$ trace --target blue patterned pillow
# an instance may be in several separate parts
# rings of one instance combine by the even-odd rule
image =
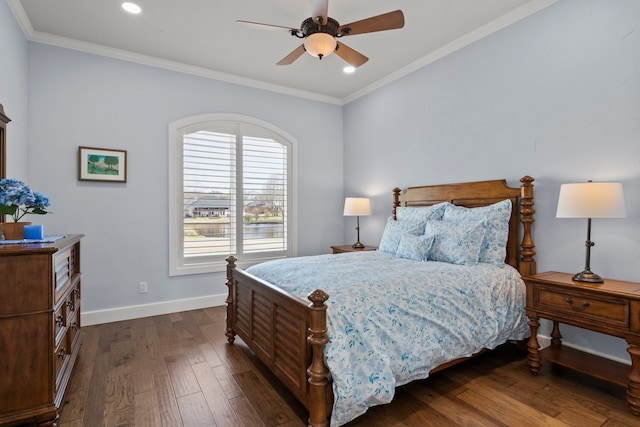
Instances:
[[[506,248],[509,230],[509,222],[512,210],[512,204],[510,199],[505,200],[488,206],[473,208],[469,208],[452,205],[447,206],[443,218],[444,221],[451,221],[460,223],[475,222],[485,220],[485,233],[479,257],[479,262],[489,263],[500,266],[504,264],[506,256]]]
[[[442,221],[428,221],[426,225],[425,234],[435,236],[435,238],[428,256],[429,260],[439,261],[462,265],[476,265],[478,261],[480,251],[484,235],[484,226],[482,222],[473,222],[461,223]]]
[[[392,255],[395,255],[398,249],[401,237],[403,233],[408,233],[414,235],[419,235],[424,234],[425,221],[407,221],[409,220],[400,221],[394,220],[393,217],[389,217],[378,248],[379,251],[388,253]]]
[[[412,207],[396,207],[396,218],[399,220],[421,221],[434,220],[442,220],[446,207],[451,203],[445,202],[444,202],[430,206]]]
[[[402,233],[396,255],[397,257],[419,261],[426,261],[428,257],[429,252],[434,240],[434,236],[430,235],[420,235],[418,236],[406,233]]]

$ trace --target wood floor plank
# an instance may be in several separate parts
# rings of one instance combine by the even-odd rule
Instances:
[[[460,401],[449,396],[444,396],[434,400],[428,405],[433,409],[444,416],[450,421],[450,425],[455,425],[471,427],[499,427],[504,425],[503,423],[489,419],[485,414],[469,405],[461,404]]]
[[[224,390],[217,381],[212,381],[215,375],[211,366],[206,362],[201,364],[191,366],[200,385],[202,393],[205,398],[216,425],[221,426],[232,426],[241,425],[241,422],[234,411],[225,394]]]
[[[107,378],[105,398],[105,412],[113,415],[106,420],[106,426],[115,426],[132,425],[135,420],[135,410],[133,376],[133,364],[134,344],[131,339],[130,328],[118,324],[114,331],[113,339],[110,354],[109,362],[112,367],[107,374]]]
[[[107,386],[107,377],[111,369],[110,360],[112,334],[115,324],[111,323],[92,328],[84,328],[81,332],[85,335],[95,332],[99,332],[98,341],[87,395],[85,411],[83,418],[83,425],[100,427],[105,425],[106,417],[105,405]],[[82,392],[81,387],[78,381],[80,381],[78,373],[81,368],[80,365],[75,368],[67,394]],[[61,426],[66,417],[73,419],[72,408],[64,408],[68,411],[63,410],[61,416]],[[84,358],[81,353],[78,358]],[[88,337],[83,337],[83,340]]]
[[[275,391],[261,380],[254,371],[246,371],[235,374],[234,378],[252,405],[256,408],[259,415],[264,423],[269,426],[279,426],[289,422],[295,417],[289,407],[283,407],[281,401]]]
[[[185,426],[194,427],[214,427],[216,425],[212,417],[204,395],[200,392],[180,397],[177,399],[179,410]]]
[[[430,378],[412,383],[407,385],[402,388],[408,393],[414,396],[421,402],[427,405],[440,414],[449,420],[447,424],[453,425],[476,426],[502,426],[502,423],[491,419],[482,411],[455,398],[456,395],[467,389],[467,385],[451,379],[445,375],[445,372],[439,372]]]
[[[180,355],[176,356],[169,356],[165,358],[165,360],[175,395],[178,398],[200,392],[200,388],[187,356],[185,355]]]
[[[151,350],[143,330],[141,331],[143,335],[136,337],[133,343],[134,349],[133,372],[133,377],[134,393],[139,394],[151,391],[155,388],[153,365],[151,361],[155,360],[155,355]]]
[[[76,363],[75,371],[77,372],[74,386],[75,388],[74,392],[70,392],[66,393],[63,407],[63,411],[67,411],[74,414],[76,419],[81,425],[84,415],[92,376],[95,365],[95,358],[98,346],[98,342],[99,334],[90,332],[90,328],[86,330],[90,333],[83,332],[80,351]]]
[[[158,333],[156,323],[154,322],[150,325],[145,327],[145,334],[146,346],[150,357],[146,359],[146,361],[155,378],[156,377],[169,375],[164,358],[165,358],[166,354],[162,353],[162,346],[160,345],[161,339]]]
[[[169,321],[172,322],[182,321],[183,319],[182,313],[178,312],[179,313],[172,313],[168,315]]]
[[[238,416],[241,421],[241,425],[245,427],[263,427],[267,425],[261,420],[261,418],[255,409],[243,394],[241,396],[230,399],[229,402],[232,407],[234,411]]]
[[[188,312],[188,320],[199,327],[209,324],[215,323],[219,319],[218,315],[216,320],[212,319],[207,313],[207,309],[200,309],[198,310],[193,310]]]
[[[243,396],[243,392],[235,381],[232,374],[223,366],[217,366],[212,368],[216,380],[220,385],[223,390],[225,390],[225,395],[228,400]]]
[[[205,360],[210,367],[222,366],[222,362],[215,351],[211,343],[207,342],[199,345],[199,349]]]
[[[246,345],[237,339],[235,345],[229,345],[228,343],[219,341],[219,335],[218,337],[218,341],[210,341],[214,349],[226,368],[227,368],[232,375],[237,373],[244,372],[253,369],[253,366],[247,358],[243,350],[246,349]]]
[[[508,423],[517,420],[520,427],[566,427],[566,424],[551,417],[529,406],[522,404],[516,400],[507,395],[493,391],[487,394],[485,390],[476,388],[474,384],[473,389],[466,390],[456,395],[456,398],[461,400],[489,415],[492,418],[508,425]]]
[[[155,381],[156,385],[155,389],[157,402],[159,407],[159,413],[161,425],[164,427],[178,427],[183,426],[182,420],[169,375],[164,376],[156,376]]]
[[[155,389],[152,389],[147,391],[135,394],[134,398],[135,411],[134,426],[161,426],[160,410]]]

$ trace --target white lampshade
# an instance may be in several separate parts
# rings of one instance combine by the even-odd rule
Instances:
[[[626,218],[626,213],[622,185],[621,183],[603,182],[589,182],[585,183],[562,184],[561,186],[556,216],[558,218]]]
[[[331,34],[319,32],[307,36],[304,42],[304,47],[308,53],[315,57],[324,57],[330,54],[335,51],[337,44],[336,40]]]
[[[369,198],[357,198],[347,197],[345,200],[344,211],[343,216],[366,216],[371,215],[370,200]]]

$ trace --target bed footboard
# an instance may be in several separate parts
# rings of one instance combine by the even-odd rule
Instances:
[[[227,284],[228,288],[226,326],[225,334],[230,345],[238,335],[256,355],[296,397],[309,411],[309,426],[326,426],[333,402],[331,386],[328,377],[329,371],[324,362],[324,347],[328,341],[326,325],[327,294],[320,290],[313,291],[308,297],[309,303],[278,288],[242,270],[236,268],[236,258],[231,256],[227,258]]]

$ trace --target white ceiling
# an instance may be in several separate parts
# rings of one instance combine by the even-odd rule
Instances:
[[[297,28],[310,14],[312,0],[133,0],[143,8],[140,15],[129,15],[120,8],[121,0],[8,0],[9,5],[29,40],[118,58],[339,104],[345,103],[523,18],[558,0],[329,0],[329,16],[344,24],[399,9],[405,13],[405,27],[401,29],[352,36],[341,39],[343,43],[369,57],[369,61],[350,75],[342,73],[345,62],[336,55],[327,56],[321,61],[306,54],[291,65],[277,66],[277,62],[302,43],[285,31],[264,31],[236,24],[237,19]]]

